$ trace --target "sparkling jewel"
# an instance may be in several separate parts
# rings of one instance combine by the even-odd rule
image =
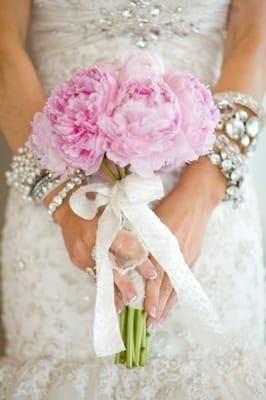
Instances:
[[[238,196],[237,195],[239,190],[236,186],[229,186],[228,188],[227,186],[226,192],[229,196],[234,198]]]
[[[236,182],[241,178],[242,174],[240,170],[239,169],[235,169],[231,174],[230,177],[232,181]]]
[[[228,117],[233,116],[235,112],[235,106],[229,102],[225,100],[218,103],[218,107],[222,114],[226,114],[227,116]]]
[[[220,120],[217,125],[216,129],[219,130],[223,130],[224,128],[224,122],[221,120]]]
[[[216,140],[216,146],[221,149],[229,145],[229,140],[224,134],[220,134],[220,136],[219,134]]]
[[[225,130],[227,134],[230,138],[235,140],[239,139],[243,135],[245,131],[245,127],[242,121],[236,119],[236,118],[232,118],[226,123]]]
[[[210,158],[213,165],[218,165],[216,166],[220,165],[221,159],[220,155],[216,153],[212,153],[214,154],[211,154]]]
[[[231,160],[229,159],[225,159],[224,161],[223,159],[221,166],[224,171],[230,171],[232,168],[233,164]]]
[[[253,116],[248,119],[246,123],[246,130],[248,135],[252,138],[256,137],[259,132],[259,119],[255,116]]]
[[[183,8],[179,6],[165,4],[159,1],[157,2],[150,0],[133,0],[128,2],[126,7],[119,6],[112,10],[108,7],[102,7],[100,10],[100,15],[91,19],[89,23],[85,22],[81,25],[76,23],[70,23],[68,27],[73,31],[78,31],[87,37],[92,37],[98,33],[106,35],[108,38],[113,37],[119,37],[123,36],[131,38],[134,44],[143,49],[147,47],[151,42],[153,43],[164,37],[168,42],[176,36],[182,37],[191,34],[197,34],[200,30],[197,16],[193,16],[193,20],[183,17],[182,19]],[[56,34],[60,34],[60,32],[54,30],[52,33]]]
[[[244,110],[240,110],[236,111],[235,115],[236,119],[240,120],[244,122],[246,122],[248,118],[248,113]]]
[[[247,146],[249,145],[250,141],[250,140],[249,136],[245,134],[241,139],[241,144],[246,147]]]
[[[249,95],[244,93],[236,92],[232,92],[228,91],[230,92],[223,92],[215,94],[214,97],[217,103],[227,102],[233,105],[234,103],[237,104],[242,105],[248,108],[252,111],[257,115],[259,119],[263,116],[263,111],[262,109],[256,101]]]

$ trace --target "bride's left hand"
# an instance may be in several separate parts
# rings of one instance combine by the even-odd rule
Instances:
[[[205,232],[209,218],[214,208],[219,204],[223,197],[226,183],[225,180],[217,168],[210,164],[209,160],[205,158],[200,160],[186,167],[176,188],[167,196],[160,203],[154,210],[163,223],[167,226],[178,239],[181,250],[188,266],[191,268],[199,256]],[[145,308],[149,315],[147,322],[148,328],[151,329],[158,324],[162,324],[166,319],[177,300],[176,294],[167,275],[156,261],[150,257],[150,262],[156,267],[158,275],[156,279],[146,282]]]

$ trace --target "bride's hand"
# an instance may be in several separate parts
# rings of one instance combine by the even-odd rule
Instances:
[[[60,226],[67,251],[70,259],[73,264],[83,270],[94,265],[95,263],[92,257],[92,250],[95,244],[99,218],[101,213],[98,213],[93,220],[85,220],[76,215],[71,209],[69,203],[69,198],[73,191],[72,191],[65,200],[63,204],[58,208],[54,214],[54,221]],[[137,295],[137,291],[133,283],[127,274],[123,275],[114,270],[115,294],[115,300],[117,311],[121,312],[124,307],[123,299],[128,304],[134,301]],[[132,240],[132,235],[126,231],[121,231],[112,245],[112,249],[118,254],[122,249],[126,248],[128,257],[138,254],[141,250],[141,246],[137,240]],[[156,272],[153,266],[143,264],[138,270],[143,277],[147,279],[154,279],[156,276]],[[44,200],[44,205],[47,207],[55,195],[61,190],[63,185],[53,190]],[[114,257],[110,255],[113,259]]]
[[[199,255],[207,224],[212,211],[223,198],[226,182],[219,170],[213,167],[207,159],[202,159],[186,167],[176,188],[167,196],[163,200],[154,211],[165,225],[167,226],[178,239],[182,253],[188,266],[192,267]],[[167,275],[152,257],[149,261],[156,267],[158,275],[156,279],[152,281],[147,281],[146,286],[145,308],[149,315],[147,325],[151,329],[159,323],[162,324],[170,312],[177,300],[175,291],[174,291]]]

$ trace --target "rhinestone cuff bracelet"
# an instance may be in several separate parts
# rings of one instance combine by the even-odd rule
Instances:
[[[214,149],[209,155],[212,164],[218,166],[223,174],[227,179],[227,186],[224,199],[233,201],[236,207],[243,199],[241,188],[247,169],[246,156],[250,156],[255,152],[258,136],[262,125],[263,113],[257,102],[250,96],[245,94],[234,92],[217,93],[213,96],[221,114],[221,118],[216,129],[218,133]]]

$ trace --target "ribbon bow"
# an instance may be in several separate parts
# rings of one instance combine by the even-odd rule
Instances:
[[[99,207],[106,206],[99,220],[96,238],[95,253],[97,272],[97,289],[93,330],[94,336],[94,349],[98,357],[112,355],[125,349],[123,341],[120,333],[118,319],[114,300],[113,265],[108,256],[108,252],[113,242],[123,225],[123,217],[130,223],[135,233],[145,246],[147,250],[157,261],[169,276],[171,283],[177,294],[184,321],[189,327],[196,326],[198,331],[203,331],[219,337],[222,332],[218,318],[212,304],[185,262],[179,247],[178,241],[168,228],[162,223],[149,206],[150,202],[162,198],[164,194],[163,184],[160,177],[156,175],[148,179],[132,174],[111,185],[102,182],[89,184],[78,189],[70,198],[70,205],[73,211],[82,218],[90,220],[96,216]],[[86,193],[96,193],[95,199],[91,200],[87,198]]]

